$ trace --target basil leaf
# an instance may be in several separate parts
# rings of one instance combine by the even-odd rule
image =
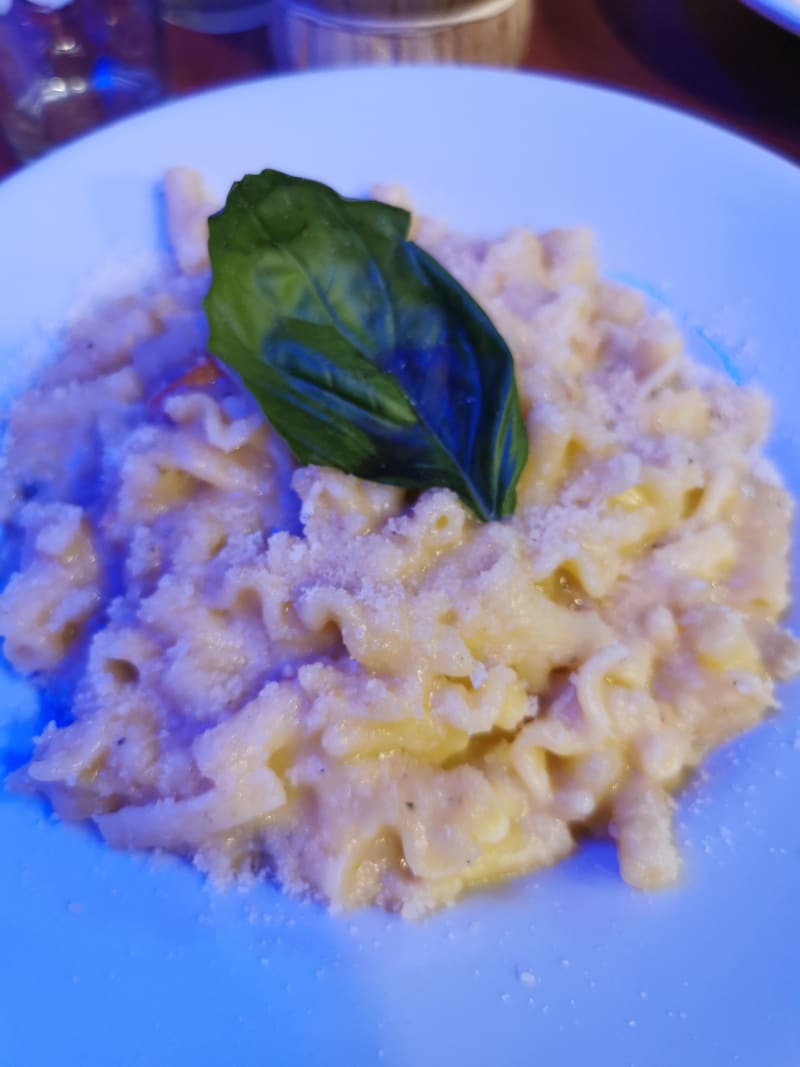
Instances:
[[[529,452],[510,351],[486,314],[460,284],[432,257],[407,239],[410,216],[403,210],[372,201],[345,199],[321,183],[266,170],[233,185],[223,209],[208,221],[212,282],[205,304],[210,328],[209,350],[237,372],[301,463],[336,467],[363,478],[416,489],[449,486],[482,519],[496,519],[514,512],[516,485]]]

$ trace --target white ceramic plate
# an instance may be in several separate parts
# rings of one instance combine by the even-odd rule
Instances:
[[[615,1067],[796,1067],[800,1045],[798,895],[800,884],[800,689],[785,687],[785,712],[718,754],[679,801],[678,831],[685,860],[684,881],[673,890],[644,896],[621,883],[611,845],[586,845],[562,866],[476,896],[416,926],[372,911],[340,917],[284,898],[269,886],[221,897],[206,890],[196,872],[176,861],[154,863],[110,851],[87,829],[54,823],[40,804],[0,793],[0,1062],[5,1067],[72,1064],[88,1067],[325,1064],[425,1067],[446,1063]],[[199,167],[221,191],[241,173],[269,165],[327,180],[348,194],[363,192],[377,179],[407,183],[420,208],[487,235],[513,224],[591,224],[597,231],[606,271],[645,287],[680,316],[696,352],[744,378],[756,377],[779,398],[774,452],[796,492],[800,489],[796,283],[800,230],[800,171],[775,156],[698,121],[620,95],[549,79],[472,70],[401,68],[318,74],[242,85],[170,105],[95,134],[0,185],[2,308],[0,347],[6,395],[33,371],[35,345],[99,277],[119,278],[161,248],[157,182],[165,167],[180,162]],[[25,685],[8,681],[1,699],[0,752],[8,766],[28,749],[36,705]]]
[[[795,33],[800,35],[800,0],[741,0],[748,6],[772,21]]]

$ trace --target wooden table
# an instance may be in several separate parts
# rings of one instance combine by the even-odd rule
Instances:
[[[800,162],[800,39],[770,23],[735,0],[539,0],[524,67],[530,69],[554,72],[623,88],[707,116]],[[274,70],[266,29],[225,36],[200,34],[168,26],[165,32],[167,83],[174,95]],[[17,167],[9,147],[0,142],[0,176]]]

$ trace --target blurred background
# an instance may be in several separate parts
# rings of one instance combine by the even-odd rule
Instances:
[[[566,75],[622,88],[698,113],[749,136],[795,160],[800,160],[800,0],[160,0],[0,0],[0,175],[89,128],[168,98],[240,79],[287,70],[364,63],[453,62],[511,66]]]

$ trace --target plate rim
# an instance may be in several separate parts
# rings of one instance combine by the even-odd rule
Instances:
[[[795,4],[790,0],[739,0],[756,13],[788,31],[800,36],[800,4]]]
[[[614,102],[620,106],[658,110],[665,117],[698,126],[715,136],[730,140],[795,169],[800,169],[800,162],[780,149],[761,140],[755,134],[729,126],[723,118],[700,111],[676,101],[665,100],[633,87],[610,84],[600,79],[534,69],[510,68],[474,64],[454,65],[422,63],[416,64],[357,65],[261,74],[227,83],[208,86],[182,95],[168,96],[149,107],[103,124],[51,149],[0,178],[0,198],[11,186],[15,188],[32,172],[39,173],[73,156],[78,156],[89,145],[94,146],[110,134],[148,122],[161,113],[184,108],[190,109],[208,98],[268,91],[273,84],[284,84],[292,81],[333,80],[344,78],[402,80],[415,78],[418,72],[444,80],[478,77],[493,80],[546,86],[557,91],[586,92]],[[774,0],[740,0],[753,9],[772,9]],[[800,34],[800,5],[794,29]]]

